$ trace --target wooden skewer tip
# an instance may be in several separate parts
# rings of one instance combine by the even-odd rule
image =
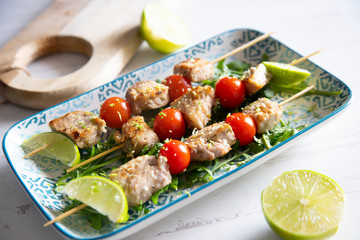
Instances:
[[[39,152],[43,150],[52,144],[53,143],[49,143],[47,144],[42,146],[32,151],[24,156],[23,157],[24,159],[32,156],[33,155],[34,155]]]
[[[325,48],[321,49],[306,56],[305,56],[293,61],[294,62],[289,63],[289,65],[293,65],[292,66],[302,62],[315,55],[325,50]]]
[[[80,205],[61,214],[55,218],[53,220],[49,221],[42,226],[46,227],[65,218],[79,211],[87,206],[87,205],[83,203],[83,204]]]
[[[246,43],[222,56],[216,59],[211,62],[213,64],[218,62],[241,51],[263,40],[267,38],[271,35],[275,33],[275,31],[272,31],[272,32],[262,35]]]
[[[287,99],[279,103],[280,106],[282,106],[292,101],[306,93],[311,90],[316,86],[312,85],[308,87],[299,92]]]

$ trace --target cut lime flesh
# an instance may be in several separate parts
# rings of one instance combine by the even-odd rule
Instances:
[[[42,150],[38,153],[39,155],[55,159],[60,161],[64,164],[68,166],[72,166],[78,164],[80,160],[80,154],[77,146],[72,139],[60,133],[50,132],[46,132],[44,133],[40,133],[33,136],[26,140],[22,143],[22,147],[32,151],[46,145],[47,144],[51,144]]]
[[[156,50],[162,52],[166,53],[170,53],[186,45],[189,41],[190,37],[190,33],[188,28],[184,22],[168,9],[156,3],[150,3],[145,6],[142,14],[140,30],[141,30],[141,34],[144,40],[146,40],[151,47]]]
[[[103,177],[93,176],[87,176],[75,179],[71,181],[64,186],[61,191],[65,194],[72,198],[76,199],[82,202],[96,210],[100,213],[107,216],[112,221],[116,223],[126,222],[128,219],[128,205],[127,200],[125,194],[123,190],[120,186],[113,182]]]
[[[266,187],[262,194],[262,206],[265,217],[271,228],[282,237],[286,239],[325,239],[336,233],[341,220],[344,204],[344,192],[332,179],[316,172],[305,170],[299,170],[284,173],[275,179],[270,185]]]
[[[263,63],[266,67],[267,70],[272,74],[271,83],[274,83],[280,85],[294,85],[298,84],[308,78],[311,74],[310,72],[304,69],[299,68],[295,66],[290,66],[292,65],[276,62],[272,62],[264,61]]]

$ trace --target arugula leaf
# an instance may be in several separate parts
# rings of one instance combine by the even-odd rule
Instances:
[[[217,79],[220,79],[224,77],[235,77],[240,79],[243,74],[243,72],[249,68],[250,68],[250,64],[248,64],[239,60],[234,61],[228,64],[225,64],[225,59],[218,63],[216,68],[215,71],[215,75]]]
[[[233,61],[227,64],[228,69],[232,71],[240,72],[242,76],[242,72],[243,72],[249,69],[251,66],[250,64],[243,61],[238,60],[234,60],[236,61]]]
[[[245,62],[238,60],[233,61],[227,64],[225,64],[225,59],[224,59],[220,61],[219,61],[215,69],[215,74],[213,79],[207,80],[200,82],[202,86],[203,85],[208,85],[214,88],[218,79],[220,79],[224,77],[234,77],[240,79],[242,76],[244,71],[245,71],[251,67],[251,65]]]
[[[172,177],[172,182],[156,192],[151,196],[151,201],[155,204],[157,205],[158,203],[158,199],[161,193],[162,194],[164,192],[169,191],[167,190],[172,189],[177,190],[178,188],[178,178],[175,176]]]
[[[139,206],[135,206],[131,207],[139,214],[137,215],[144,215],[148,214],[151,210],[145,206],[147,205],[143,203],[139,203],[141,204]]]
[[[100,214],[95,214],[89,213],[88,215],[87,213],[88,220],[91,226],[95,229],[99,231],[102,227],[102,222],[104,218],[105,217]]]

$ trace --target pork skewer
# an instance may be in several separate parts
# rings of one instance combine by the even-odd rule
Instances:
[[[157,191],[171,183],[172,179],[165,157],[160,155],[159,157],[144,155],[133,159],[116,169],[112,170],[109,176],[110,180],[120,185],[124,191],[130,206],[137,206],[145,202]],[[73,214],[87,206],[85,203],[61,214],[52,220],[44,224],[44,227],[48,226],[67,217],[68,216]]]
[[[210,62],[200,58],[195,58],[197,59],[192,58],[185,60],[179,63],[174,66],[174,74],[178,74],[186,76],[190,81],[194,82],[198,82],[206,80],[211,78],[214,76],[215,72],[213,65],[218,62],[243,50],[267,38],[275,32],[273,31],[256,38],[249,42]]]
[[[122,165],[118,168],[112,171],[109,175],[111,180],[114,181],[122,186],[128,199],[130,205],[135,206],[149,199],[153,193],[165,186],[171,182],[171,176],[165,159],[161,156],[157,157],[144,155],[136,158]],[[188,138],[185,143],[189,148],[192,157],[192,161],[209,161],[225,155],[231,150],[231,146],[236,142],[235,136],[231,128],[231,126],[225,123],[215,123],[201,130]],[[63,213],[54,219],[43,225],[47,226],[65,218],[87,206],[86,204],[82,204],[75,208]],[[283,105],[301,96],[314,87],[315,86],[311,86],[292,96],[289,101],[286,100],[278,104]],[[209,148],[203,146],[211,143],[215,147]]]
[[[304,89],[296,94],[285,100],[279,103],[277,103],[266,98],[261,98],[249,105],[244,108],[243,113],[244,113],[252,117],[256,125],[256,129],[258,134],[264,133],[272,129],[276,125],[280,122],[282,114],[282,106],[299,97],[314,88],[314,84]]]
[[[70,168],[66,170],[68,173],[81,167],[97,159],[113,152],[122,148],[123,148],[124,152],[128,154],[133,157],[139,154],[144,147],[147,146],[150,148],[154,145],[160,141],[156,134],[145,122],[143,117],[139,116],[134,116],[127,121],[122,127],[121,132],[115,131],[114,138],[117,144],[119,144],[93,157]]]

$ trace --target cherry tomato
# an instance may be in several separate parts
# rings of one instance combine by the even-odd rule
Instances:
[[[105,100],[105,102],[101,105],[100,114],[100,118],[101,118],[106,122],[107,126],[111,127],[112,128],[121,128],[124,123],[128,121],[128,120],[131,116],[131,108],[127,101],[119,97],[112,97]]]
[[[179,110],[171,108],[167,108],[158,113],[154,120],[153,128],[155,132],[158,136],[161,141],[162,141],[168,138],[171,139],[181,139],[185,132],[185,123],[181,113]]]
[[[220,99],[220,103],[224,108],[231,109],[238,107],[244,100],[245,96],[245,87],[243,83],[239,79],[231,77],[224,77],[217,82],[215,90],[215,95]]]
[[[165,85],[169,87],[170,100],[171,102],[180,97],[186,92],[190,89],[192,88],[191,81],[187,78],[184,76],[176,74],[170,76],[165,79],[164,84]]]
[[[177,174],[182,172],[186,169],[190,162],[190,152],[188,148],[185,143],[182,142],[177,140],[171,140],[163,145],[163,146],[160,150],[160,155],[161,155],[167,158],[167,162],[169,166],[169,170],[172,175]]]
[[[254,120],[249,115],[242,113],[235,113],[233,114],[232,114],[226,118],[225,123],[227,123],[231,126],[233,131],[234,131],[236,137],[239,141],[241,147],[247,145],[252,142],[256,133],[256,126]]]

